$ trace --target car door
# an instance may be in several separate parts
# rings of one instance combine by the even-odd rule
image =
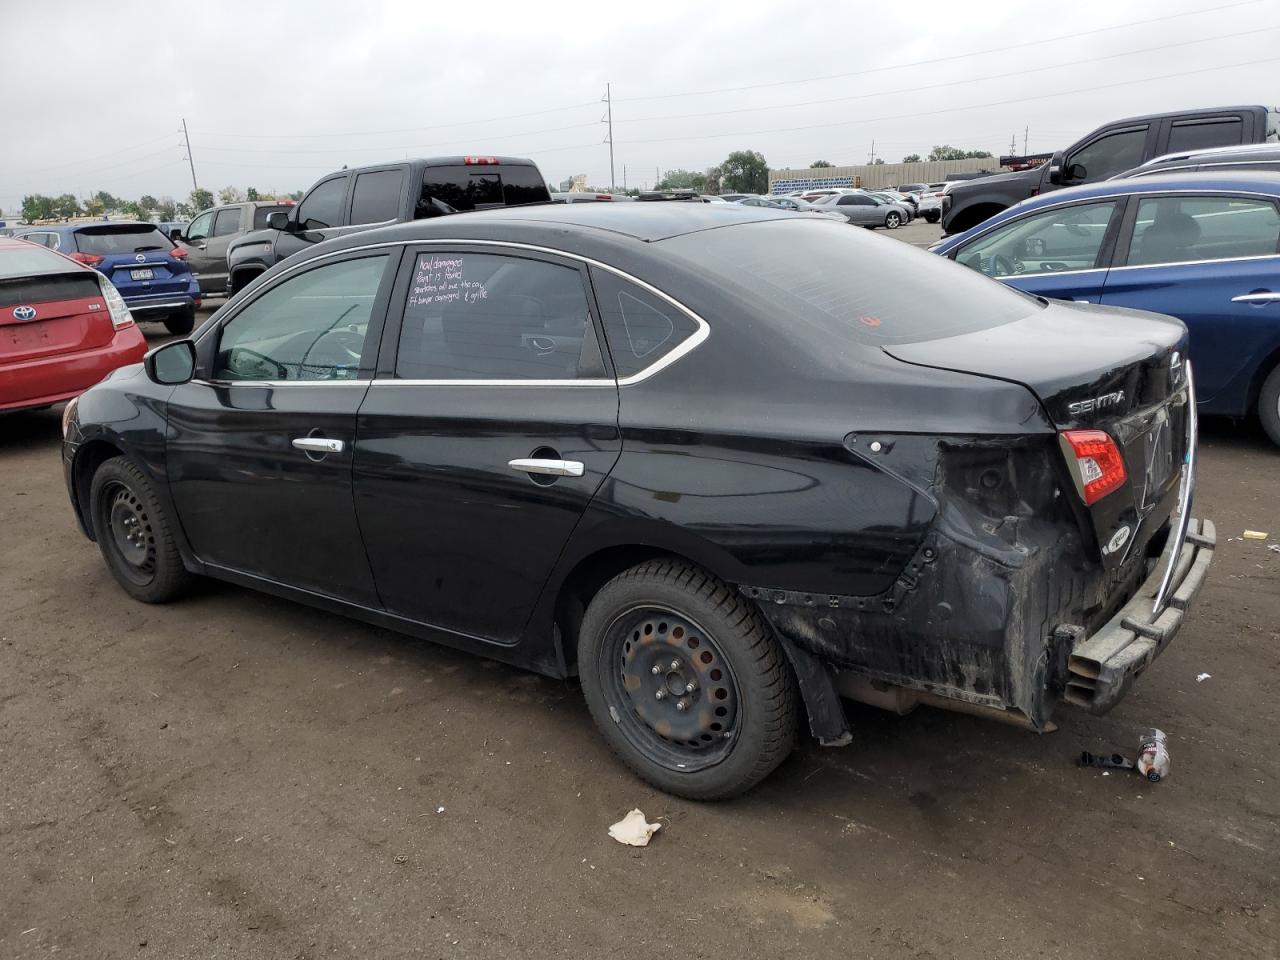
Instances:
[[[584,510],[620,453],[617,386],[604,362],[585,267],[573,261],[512,248],[416,246],[406,251],[390,312],[399,338],[386,337],[377,375],[358,414],[355,462],[356,510],[380,597],[389,612],[458,633],[505,643],[517,642],[548,575]]]
[[[216,210],[209,210],[194,218],[184,232],[179,244],[187,253],[187,261],[191,269],[197,276],[202,293],[215,291],[216,279],[206,281],[206,277],[216,272],[216,262],[207,252],[208,242],[213,232]],[[224,249],[222,286],[216,288],[219,291],[225,288],[225,251]]]
[[[197,557],[209,564],[368,606],[378,603],[354,512],[351,474],[357,412],[372,375],[392,274],[390,252],[353,251],[285,272],[199,337],[197,378],[176,388],[168,403],[167,459],[171,491],[183,528]]]
[[[1053,298],[1098,303],[1101,298],[1115,236],[1119,229],[1124,198],[1110,198],[1104,200],[1076,202],[1033,211],[1000,223],[960,246],[950,254],[957,262],[1032,294]]]
[[[278,261],[335,235],[345,222],[349,176],[344,173],[321,181],[312,187],[295,209],[294,229],[278,234],[275,252]]]
[[[1280,215],[1274,198],[1247,195],[1170,193],[1134,197],[1120,236],[1118,259],[1106,279],[1102,303],[1172,314],[1187,323],[1199,403],[1204,411],[1237,415],[1247,412],[1250,390],[1260,362],[1280,349]]]
[[[851,223],[859,225],[878,225],[882,223],[878,205],[868,196],[860,194],[848,194],[839,196],[834,202],[839,212],[847,217]]]
[[[1101,181],[1135,166],[1154,155],[1157,127],[1146,123],[1116,128],[1111,128],[1074,149],[1066,158],[1061,169],[1061,186],[1076,185]]]
[[[245,209],[237,204],[216,210],[212,232],[202,252],[200,284],[202,292],[221,293],[226,292],[228,280],[227,251],[229,244],[248,228],[243,221]]]

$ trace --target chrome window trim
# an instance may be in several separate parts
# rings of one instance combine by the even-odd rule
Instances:
[[[224,387],[243,386],[268,387],[276,388],[286,386],[362,386],[367,387],[374,381],[367,379],[317,379],[284,381],[272,380],[232,380],[202,379],[194,378],[189,382],[212,386]]]
[[[1139,264],[1110,267],[1111,271],[1148,269],[1164,267],[1241,262],[1271,259],[1280,257],[1280,253],[1257,255],[1216,259],[1201,259],[1186,261],[1178,261],[1149,264]]]
[[[584,255],[538,245],[518,242],[459,238],[442,239],[408,239],[367,244],[324,253],[294,265],[280,273],[251,300],[242,305],[224,323],[232,321],[244,307],[277,286],[293,273],[328,259],[360,251],[423,246],[479,246],[535,252],[566,259],[605,270],[639,287],[663,300],[695,322],[697,329],[679,345],[654,363],[624,378],[596,378],[576,380],[552,379],[545,380],[523,379],[415,380],[389,378],[374,378],[373,384],[398,384],[417,386],[614,386],[630,386],[644,381],[684,357],[707,339],[711,331],[710,324],[696,312],[658,288],[618,268]],[[267,381],[201,381],[194,382],[228,384],[261,384]],[[291,385],[297,383],[332,383],[336,381],[276,381],[277,385]],[[224,324],[210,326],[197,340],[196,344]]]
[[[1054,271],[1042,271],[1031,273],[1018,273],[1006,275],[993,275],[992,279],[1002,280],[1006,279],[1029,278],[1052,276],[1054,277],[1076,275],[1098,272],[1105,273],[1109,268],[1099,268],[1095,267],[1076,270]]]

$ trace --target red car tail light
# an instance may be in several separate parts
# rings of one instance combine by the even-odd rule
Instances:
[[[70,259],[91,267],[96,267],[104,261],[105,257],[103,256],[79,252],[75,252],[68,255]]]
[[[133,325],[134,320],[117,288],[105,277],[100,277],[99,281],[103,296],[108,308],[114,330],[120,330]]]
[[[1084,503],[1091,505],[1114,491],[1124,484],[1127,479],[1127,471],[1122,453],[1112,437],[1103,430],[1068,430],[1060,434]]]
[[[186,260],[188,256],[187,251],[181,247],[176,246],[171,250],[169,252],[169,256],[175,259]]]
[[[499,162],[496,156],[464,156],[464,165],[495,165]]]

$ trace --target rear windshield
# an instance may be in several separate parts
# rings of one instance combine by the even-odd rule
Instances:
[[[30,241],[26,241],[20,247],[0,249],[0,280],[12,278],[20,278],[38,274],[71,272],[75,270],[64,257]]]
[[[416,214],[420,218],[454,212],[550,201],[550,193],[537,167],[522,165],[453,165],[429,167],[426,171]]]
[[[78,251],[103,256],[141,252],[151,250],[170,250],[174,245],[156,226],[149,224],[121,224],[89,227],[78,230],[75,235]]]
[[[1043,308],[1039,301],[955,264],[942,257],[838,223],[809,218],[771,220],[687,234],[662,241],[664,247],[696,264],[709,281],[741,292],[770,316],[780,318],[800,336],[825,332],[842,339],[846,337],[878,346],[943,338],[1011,323]]]
[[[272,213],[280,211],[287,211],[291,209],[291,205],[278,205],[274,206],[268,206],[258,207],[254,209],[253,226],[254,229],[262,229],[268,226],[268,218]]]
[[[0,309],[13,306],[99,297],[103,294],[95,276],[91,271],[78,271],[61,274],[36,274],[21,278],[0,278]]]

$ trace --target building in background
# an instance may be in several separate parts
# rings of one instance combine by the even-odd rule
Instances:
[[[880,189],[908,183],[933,183],[945,181],[952,174],[959,173],[1000,172],[998,162],[994,157],[957,160],[875,164],[799,169],[769,170],[769,193],[779,194],[794,190],[803,190],[860,186],[869,189]]]

